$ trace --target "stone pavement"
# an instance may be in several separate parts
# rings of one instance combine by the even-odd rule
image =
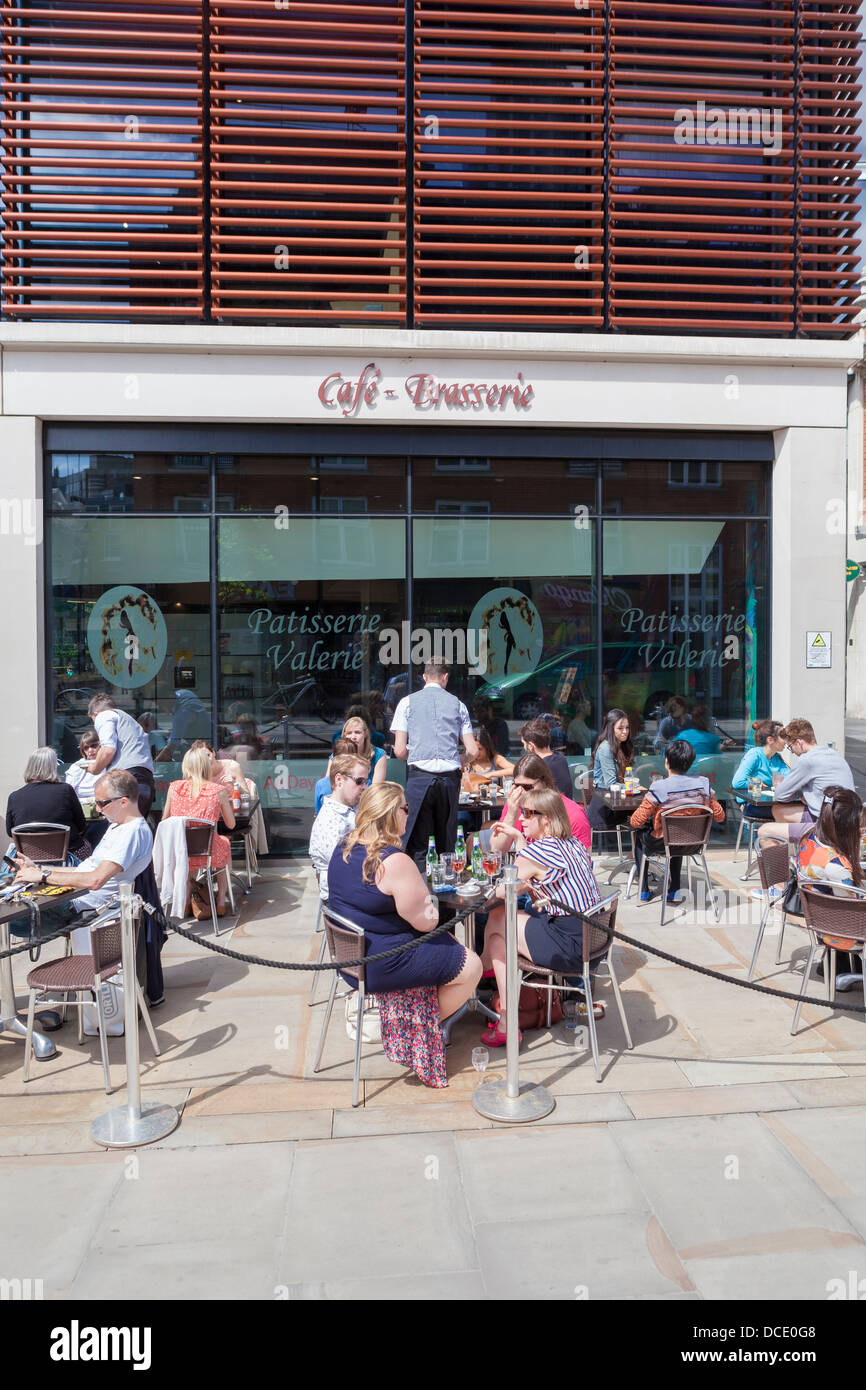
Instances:
[[[866,1022],[818,1004],[804,1007],[799,1035],[789,1036],[793,1005],[716,982],[628,947],[617,946],[618,971],[635,1046],[626,1053],[615,1009],[598,1025],[604,1077],[596,1083],[590,1057],[561,1026],[528,1034],[521,1050],[521,1076],[543,1082],[557,1097],[554,1113],[533,1127],[494,1125],[473,1111],[471,1053],[482,1029],[477,1015],[458,1022],[448,1054],[449,1088],[429,1091],[369,1045],[364,1048],[362,1106],[351,1110],[351,1044],[336,1010],[319,1076],[310,1073],[323,1009],[307,1007],[310,975],[243,966],[173,935],[165,949],[166,1003],[153,1014],[163,1054],[156,1062],[141,1031],[144,1096],[167,1100],[183,1111],[179,1129],[162,1143],[133,1153],[100,1151],[89,1138],[90,1121],[125,1098],[102,1091],[97,1039],[76,1046],[74,1022],[54,1036],[60,1052],[21,1085],[22,1045],[0,1035],[0,1170],[6,1195],[0,1219],[0,1278],[42,1278],[45,1298],[343,1299],[348,1298],[825,1299],[828,1280],[866,1274]],[[661,929],[658,905],[622,904],[618,923],[627,933],[737,978],[745,978],[759,912],[727,851],[715,851],[711,867],[729,894],[721,922],[687,904]],[[268,867],[243,905],[229,943],[239,950],[281,960],[314,960],[315,889],[308,866]],[[773,965],[779,933],[766,935],[757,975],[779,988],[800,988],[805,934],[792,925],[784,938],[783,965]],[[116,1086],[123,1082],[121,1039],[109,1042]],[[14,966],[22,1005],[28,958],[19,955]],[[504,1055],[493,1052],[490,1072],[504,1068]]]

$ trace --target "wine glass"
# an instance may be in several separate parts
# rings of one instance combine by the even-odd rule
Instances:
[[[452,859],[454,870],[458,877],[462,874],[466,867],[467,860],[465,842],[459,843],[453,854]]]
[[[483,854],[482,865],[484,871],[491,883],[498,873],[501,865],[501,855],[499,851],[490,849],[486,849]]]
[[[481,1047],[475,1047],[472,1051],[471,1058],[473,1066],[477,1072],[482,1073],[487,1069],[489,1061],[489,1052],[487,1048]]]

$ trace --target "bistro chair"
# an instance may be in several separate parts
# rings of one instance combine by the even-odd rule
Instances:
[[[364,955],[364,934],[363,929],[324,905],[322,914],[325,938],[332,962],[357,960]],[[364,1002],[366,986],[366,966],[346,966],[341,972],[356,981],[355,987],[358,992],[358,1020],[355,1043],[352,1098],[352,1106],[356,1107],[359,1102],[359,1091]],[[314,1074],[319,1071],[326,1037],[331,1018],[337,987],[338,971],[333,969],[329,995],[313,1070]]]
[[[866,1004],[866,890],[844,885],[828,884],[819,886],[815,881],[800,878],[799,888],[805,923],[810,935],[810,947],[803,978],[803,984],[790,1031],[793,1036],[796,1032],[802,1006],[808,988],[813,962],[817,951],[823,947],[826,953],[825,970],[828,1000],[832,1004],[835,993],[835,974],[836,952],[841,950],[853,952],[854,948],[833,945],[827,937],[844,938],[856,942],[864,971],[863,980],[864,1004]]]
[[[717,902],[705,856],[706,849],[712,826],[712,812],[709,807],[697,806],[686,811],[678,806],[661,812],[663,839],[663,852],[643,855],[638,892],[644,891],[650,860],[660,868],[664,863],[660,924],[664,926],[670,877],[670,862],[673,857],[700,861],[716,920],[720,920],[721,910]],[[626,897],[630,893],[634,873],[629,876]],[[691,866],[689,862],[689,882],[691,887]]]
[[[26,855],[36,863],[43,866],[48,865],[60,866],[65,865],[69,850],[70,830],[68,826],[46,822],[30,822],[19,826],[12,830],[11,835],[17,853]]]
[[[40,1002],[78,1007],[78,1044],[82,1045],[84,1039],[82,1010],[87,1003],[95,1003],[98,1016],[98,1031],[106,1094],[112,1093],[101,985],[121,970],[122,956],[122,929],[117,907],[113,907],[95,919],[91,926],[91,955],[70,955],[39,966],[27,975],[29,997],[22,1082],[29,1082],[36,1000],[38,994],[56,992],[62,995],[63,999],[46,999]],[[139,1014],[143,1019],[155,1056],[160,1056],[160,1051],[141,987],[135,974],[132,981],[123,980],[124,988],[135,987]],[[139,924],[135,922],[135,942],[137,948]],[[103,923],[105,917],[114,918]]]
[[[188,857],[204,857],[206,861],[204,868],[199,871],[198,877],[204,875],[208,890],[215,936],[219,935],[215,893],[216,874],[223,870],[214,870],[212,863],[213,842],[217,827],[211,822],[192,817],[184,818],[186,846]],[[231,874],[230,863],[226,868],[228,895],[232,914],[236,912]]]
[[[628,1049],[632,1050],[633,1046],[617,978],[612,963],[613,938],[599,926],[593,924],[592,919],[611,930],[615,928],[618,896],[616,892],[581,915],[582,929],[582,960],[580,973],[566,975],[538,965],[525,956],[518,955],[518,994],[525,980],[548,992],[548,1009],[547,1022],[550,1027],[553,995],[554,988],[560,992],[585,994],[591,1047],[597,1083],[602,1081],[592,995],[591,974],[593,967],[605,965],[612,987]],[[580,982],[569,984],[569,979]]]
[[[773,908],[782,907],[782,919],[776,956],[776,964],[780,964],[785,927],[788,917],[798,918],[801,924],[804,919],[803,915],[783,906],[782,899],[789,880],[789,844],[779,841],[766,841],[762,848],[757,851],[756,860],[764,897],[764,904],[753,951],[747,979],[752,981],[767,921]],[[772,889],[782,890],[773,896]]]
[[[596,838],[607,837],[615,834],[617,841],[617,851],[621,861],[625,858],[623,847],[622,832],[622,821],[613,826],[600,829],[591,826],[591,853],[594,852]],[[593,799],[593,785],[591,773],[581,779],[580,786],[584,809],[589,819],[589,812]],[[600,853],[608,853],[603,840]]]

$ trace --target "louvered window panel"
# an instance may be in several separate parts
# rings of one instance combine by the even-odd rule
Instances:
[[[612,328],[789,334],[795,320],[795,81],[794,4],[746,0],[721,5],[701,0],[610,0],[610,318]]]
[[[405,322],[406,247],[405,52],[405,6],[402,0],[381,0],[377,3],[276,3],[272,0],[237,0],[210,4],[211,186],[213,316],[218,320],[254,319],[306,323]]]
[[[576,330],[603,325],[603,0],[543,2],[536,0],[449,0],[415,0],[414,321],[417,326],[534,326]]]
[[[193,319],[203,316],[204,254],[202,151],[203,40],[201,4],[162,0],[149,4],[29,0],[24,4],[0,4],[0,144],[3,186],[2,307],[5,317],[32,319]]]
[[[857,204],[857,151],[861,111],[860,96],[858,4],[833,0],[811,3],[800,0],[797,37],[798,71],[797,133],[798,161],[797,206],[798,220],[798,330],[805,335],[847,336],[852,330],[859,288],[860,252],[859,210]]]

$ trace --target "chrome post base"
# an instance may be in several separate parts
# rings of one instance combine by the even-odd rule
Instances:
[[[159,1103],[143,1103],[140,1108],[140,1113],[136,1116],[130,1106],[123,1106],[104,1113],[95,1120],[91,1126],[90,1133],[93,1140],[107,1148],[129,1148],[147,1144],[165,1137],[177,1127],[180,1117],[179,1113],[173,1106]]]
[[[505,1077],[484,1082],[476,1088],[473,1094],[473,1105],[477,1112],[486,1118],[505,1122],[522,1123],[537,1120],[549,1114],[555,1108],[555,1099],[545,1088],[537,1084],[528,1082],[520,1084],[518,1096],[508,1096],[508,1083]]]
[[[34,1054],[37,1060],[47,1060],[57,1055],[57,1050],[53,1041],[40,1032],[34,1030],[32,1039],[33,1043]],[[26,1026],[18,1017],[0,1022],[0,1032],[4,1032],[24,1040],[27,1032]]]

